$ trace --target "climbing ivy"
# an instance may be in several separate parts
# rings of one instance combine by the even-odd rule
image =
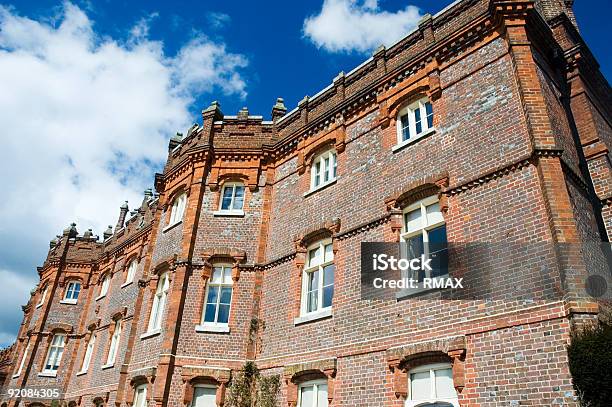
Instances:
[[[229,407],[276,407],[280,385],[280,375],[264,376],[261,375],[255,363],[250,361],[245,363],[242,370],[234,375],[228,388],[228,392],[224,406]]]

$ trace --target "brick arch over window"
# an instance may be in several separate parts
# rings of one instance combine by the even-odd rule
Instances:
[[[136,388],[142,385],[146,385],[146,401],[151,400],[153,393],[153,386],[156,376],[156,368],[151,368],[141,369],[132,373],[129,384],[131,385],[125,396],[125,401],[129,406],[133,405]]]
[[[81,284],[81,288],[87,288],[87,283],[83,276],[81,274],[73,272],[69,272],[67,273],[61,277],[58,284],[60,287],[65,289],[68,283],[74,281],[78,282]]]
[[[255,192],[258,188],[258,183],[260,167],[260,160],[244,158],[245,159],[238,162],[239,168],[233,167],[221,167],[221,165],[229,165],[230,163],[223,161],[213,165],[210,171],[207,185],[212,192],[219,191],[223,183],[231,181],[241,181],[247,186],[250,192]]]
[[[379,105],[379,116],[378,121],[382,128],[393,127],[399,111],[408,104],[424,96],[428,97],[430,101],[435,101],[440,97],[441,89],[439,75],[439,70],[437,61],[433,60],[417,73],[408,77],[403,81],[393,87],[389,88],[382,92],[377,97],[377,101]]]
[[[226,387],[231,377],[231,371],[228,369],[205,367],[184,367],[182,370],[181,375],[183,382],[183,402],[186,407],[192,404],[194,393],[194,388],[200,384],[216,386],[216,405],[221,406],[224,404],[225,400]]]
[[[448,202],[447,195],[444,193],[448,186],[449,181],[447,172],[442,172],[437,174],[427,176],[413,181],[399,189],[392,192],[384,201],[391,220],[388,224],[390,229],[389,231],[394,241],[399,242],[401,229],[403,224],[403,208],[427,197],[436,196],[439,200],[441,212],[444,214],[448,211]]]
[[[239,281],[240,273],[239,265],[245,263],[247,257],[246,255],[246,251],[240,249],[227,247],[218,247],[216,248],[207,248],[202,251],[201,256],[202,260],[204,261],[202,269],[202,278],[208,280],[211,276],[213,263],[218,262],[223,262],[232,264],[232,279],[235,281]]]
[[[465,336],[457,336],[455,337],[443,338],[394,348],[387,350],[386,355],[387,361],[392,378],[393,390],[397,397],[406,399],[408,395],[408,371],[416,367],[428,364],[437,363],[451,363],[452,369],[454,386],[458,394],[461,393],[465,385],[465,369],[466,341]]]
[[[339,154],[345,150],[346,131],[344,121],[340,120],[331,127],[328,131],[320,133],[319,135],[313,138],[309,138],[305,137],[300,140],[298,144],[297,170],[300,175],[304,173],[311,165],[314,158],[319,154],[325,151],[333,148]]]
[[[335,392],[335,380],[337,369],[337,361],[334,357],[330,359],[321,360],[310,362],[306,362],[295,365],[286,366],[283,370],[283,377],[285,385],[285,394],[288,407],[296,407],[298,398],[299,385],[307,381],[321,379],[327,380],[328,394],[328,402],[331,405]]]

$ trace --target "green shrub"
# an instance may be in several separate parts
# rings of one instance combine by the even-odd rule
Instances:
[[[612,399],[612,326],[608,323],[601,323],[596,326],[588,326],[572,334],[571,343],[568,347],[569,364],[575,389],[581,400],[582,406],[595,407],[609,407]]]

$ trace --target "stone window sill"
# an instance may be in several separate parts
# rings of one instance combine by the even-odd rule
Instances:
[[[242,210],[220,210],[213,212],[213,216],[218,217],[244,217],[245,215],[244,211]]]
[[[76,376],[81,376],[87,373],[87,371],[80,371],[76,373]]]
[[[418,135],[413,138],[410,138],[392,147],[392,152],[396,152],[401,150],[407,146],[412,144],[436,132],[436,128],[431,128],[427,130]]]
[[[140,339],[145,339],[159,335],[161,332],[161,328],[159,328],[152,331],[147,332],[145,333],[140,336]]]
[[[332,317],[333,315],[332,308],[330,307],[319,311],[303,315],[294,319],[294,325],[298,325],[318,320]]]
[[[162,233],[164,233],[168,231],[181,224],[182,222],[182,220],[176,222],[165,227],[162,231]]]
[[[39,375],[37,376],[42,377],[57,377],[57,372],[46,372],[44,371],[37,374]]]
[[[12,377],[12,379],[18,378],[20,375],[21,374],[14,374]]]
[[[106,297],[106,294],[102,295],[101,295],[95,298],[95,301],[97,301]]]
[[[330,186],[335,184],[337,182],[337,178],[334,179],[324,184],[320,185],[319,186],[304,193],[303,196],[306,197],[317,192],[322,190]]]
[[[230,331],[229,325],[225,324],[203,324],[199,325],[196,325],[195,329],[197,333],[198,332],[217,333],[229,333]]]
[[[75,305],[77,304],[77,300],[67,300],[65,299],[60,301],[60,304],[71,305]]]
[[[43,304],[44,303],[41,303],[37,304],[35,308],[37,308],[37,309],[41,307]]]
[[[102,370],[109,369],[114,367],[114,362],[112,363],[101,366],[101,368]]]

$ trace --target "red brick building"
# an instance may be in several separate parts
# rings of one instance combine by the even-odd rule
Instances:
[[[248,361],[255,361],[262,374],[281,376],[278,406],[577,406],[565,349],[572,325],[598,317],[598,304],[579,294],[587,264],[569,268],[560,256],[547,259],[564,291],[561,300],[511,304],[487,301],[445,302],[434,292],[396,302],[360,300],[360,242],[396,242],[402,240],[465,242],[531,242],[574,243],[607,241],[612,229],[610,162],[612,92],[577,29],[570,0],[460,0],[420,22],[419,27],[391,47],[378,49],[369,59],[287,113],[281,98],[273,107],[271,122],[242,110],[235,116],[225,116],[216,102],[202,112],[202,123],[171,139],[164,173],[155,175],[156,196],[147,190],[141,205],[132,211],[122,205],[116,227],[105,232],[102,241],[88,231],[79,235],[74,224],[52,241],[47,259],[39,269],[40,283],[26,307],[2,401],[11,406],[18,402],[6,396],[6,388],[56,386],[69,406],[222,406],[227,399],[231,381]],[[35,404],[36,400],[24,397],[19,403]]]

